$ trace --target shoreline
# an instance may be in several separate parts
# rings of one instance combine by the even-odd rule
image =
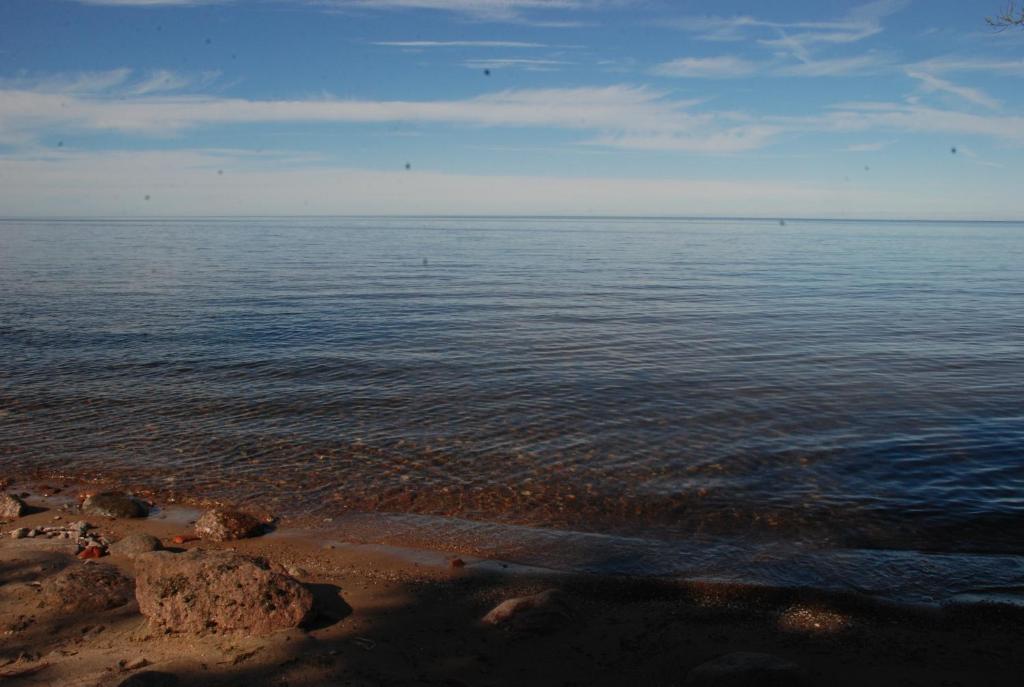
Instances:
[[[817,596],[859,599],[884,606],[927,607],[981,603],[1012,605],[1024,610],[1024,555],[878,548],[822,547],[787,541],[698,536],[684,540],[612,532],[550,528],[426,513],[352,510],[333,516],[282,513],[257,503],[226,500],[156,488],[139,487],[130,480],[83,478],[51,474],[12,475],[11,492],[20,492],[19,483],[49,508],[78,503],[82,494],[111,490],[129,492],[155,506],[155,520],[173,520],[184,526],[204,510],[218,507],[239,508],[272,525],[269,538],[313,539],[341,544],[377,545],[398,555],[418,556],[425,550],[441,556],[471,558],[489,566],[541,574],[659,580],[685,584],[712,584],[765,589],[777,589]]]
[[[738,584],[557,572],[438,550],[353,541],[336,543],[307,528],[283,524],[264,536],[220,543],[202,540],[173,545],[174,536],[188,534],[199,509],[169,505],[146,518],[107,520],[60,510],[59,504],[77,501],[70,489],[52,497],[30,496],[26,501],[38,511],[3,526],[0,556],[0,616],[6,618],[0,660],[4,684],[118,685],[138,672],[154,671],[176,675],[182,684],[516,685],[619,684],[632,680],[647,685],[679,685],[688,672],[708,660],[736,651],[769,653],[801,666],[811,684],[847,685],[876,684],[1018,684],[1024,665],[1020,633],[1024,609],[985,603],[939,607],[896,605],[854,594],[838,594],[805,589],[775,589]],[[135,605],[76,617],[56,617],[36,602],[36,588],[59,567],[89,565],[60,551],[61,540],[13,539],[6,533],[13,528],[49,526],[85,518],[112,541],[137,533],[151,534],[176,550],[226,550],[266,558],[328,600],[312,625],[257,638],[223,632],[197,637],[154,632]],[[556,588],[572,600],[572,614],[538,631],[483,626],[480,619],[503,600]],[[137,575],[135,558],[114,553],[100,560]]]

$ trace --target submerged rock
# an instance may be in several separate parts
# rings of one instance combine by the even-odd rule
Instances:
[[[67,614],[96,612],[120,607],[130,602],[134,596],[134,586],[132,580],[114,566],[98,563],[86,565],[73,565],[51,578],[44,584],[43,593],[44,604]]]
[[[203,514],[195,523],[195,532],[201,538],[213,541],[225,541],[243,539],[260,535],[263,531],[263,524],[254,517],[241,511],[218,509],[213,509]]]
[[[18,518],[25,514],[27,507],[24,501],[20,498],[16,496],[8,494],[0,494],[0,519],[6,520],[10,520]]]
[[[562,593],[555,589],[549,589],[533,595],[508,599],[491,610],[482,620],[483,624],[506,626],[516,630],[544,631],[554,629],[569,620],[572,615],[570,606]]]
[[[297,581],[263,559],[250,557],[226,551],[209,551],[193,550],[182,554],[155,552],[140,555],[136,560],[139,569],[136,592],[141,612],[155,624],[171,631],[193,633],[212,631],[242,631],[248,634],[267,634],[276,630],[299,626],[312,614],[313,595]]]
[[[691,671],[683,685],[687,687],[796,687],[806,684],[806,678],[799,666],[782,658],[768,654],[740,652],[721,656],[698,666]]]
[[[138,554],[161,550],[163,547],[161,541],[154,536],[143,533],[135,533],[127,536],[110,545],[109,549],[112,554],[133,556]]]
[[[126,494],[118,492],[104,492],[86,498],[82,505],[82,512],[89,515],[113,518],[139,518],[148,516],[149,509],[144,503]]]

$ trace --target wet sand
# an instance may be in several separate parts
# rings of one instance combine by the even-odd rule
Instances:
[[[327,542],[322,536],[300,528],[282,527],[267,536],[229,543],[191,541],[174,548],[230,549],[267,558],[283,566],[315,592],[317,616],[308,627],[256,638],[235,634],[176,636],[151,629],[134,604],[104,612],[62,617],[39,603],[39,583],[66,565],[87,565],[69,555],[67,541],[0,538],[0,681],[5,685],[117,685],[135,673],[154,671],[176,675],[181,685],[664,685],[681,685],[692,668],[731,651],[771,653],[799,664],[815,685],[1021,685],[1024,672],[1024,613],[1007,606],[895,607],[857,597],[656,579],[560,574],[462,555],[464,566],[452,566],[453,553],[350,542]],[[550,588],[562,589],[570,603],[572,616],[547,627],[514,629],[484,626],[479,620],[500,601]],[[152,533],[171,548],[174,535],[188,534],[195,510],[172,507],[140,520],[87,519],[112,541],[134,532]],[[16,527],[50,526],[82,517],[57,510],[65,494],[49,499],[31,495],[27,501],[41,510],[2,527],[5,533]],[[111,554],[103,560],[134,574],[134,559]]]

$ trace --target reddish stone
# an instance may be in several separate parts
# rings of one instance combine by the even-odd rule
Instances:
[[[196,534],[204,539],[215,541],[227,541],[255,537],[263,532],[263,524],[254,517],[244,512],[218,509],[213,509],[203,514],[195,523]]]
[[[73,565],[43,583],[43,601],[46,606],[54,607],[67,614],[96,612],[119,607],[129,603],[133,597],[133,581],[114,566],[100,563],[85,565]]]
[[[157,625],[172,631],[194,633],[213,631],[236,631],[259,635],[300,625],[311,615],[313,601],[312,594],[297,581],[263,559],[244,556],[233,552],[192,550],[181,554],[158,552],[142,554],[136,558],[138,573],[136,591],[141,613]]]

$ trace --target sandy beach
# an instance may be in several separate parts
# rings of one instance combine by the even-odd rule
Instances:
[[[827,596],[804,590],[771,590],[671,580],[567,575],[423,549],[407,549],[362,542],[334,542],[322,533],[284,525],[263,536],[223,543],[191,538],[197,510],[173,505],[138,519],[95,518],[77,513],[77,497],[90,488],[69,486],[57,496],[42,496],[33,484],[12,485],[34,512],[7,523],[0,544],[0,682],[12,685],[588,685],[777,684],[771,681],[701,681],[699,665],[740,651],[767,654],[799,667],[798,678],[811,685],[1020,685],[1024,666],[1020,635],[1022,613],[1007,606],[897,607],[855,597]],[[301,626],[254,637],[246,631],[169,632],[142,615],[136,598],[110,609],[68,611],[49,602],[48,588],[58,576],[80,567],[114,565],[131,579],[139,576],[146,557],[118,553],[116,545],[98,560],[80,560],[76,543],[42,530],[87,520],[92,536],[114,543],[138,532],[156,536],[175,557],[190,551],[227,551],[263,558],[311,592],[314,610]],[[558,605],[489,625],[481,620],[500,602],[558,589]],[[10,533],[19,527],[37,533],[16,540]]]

